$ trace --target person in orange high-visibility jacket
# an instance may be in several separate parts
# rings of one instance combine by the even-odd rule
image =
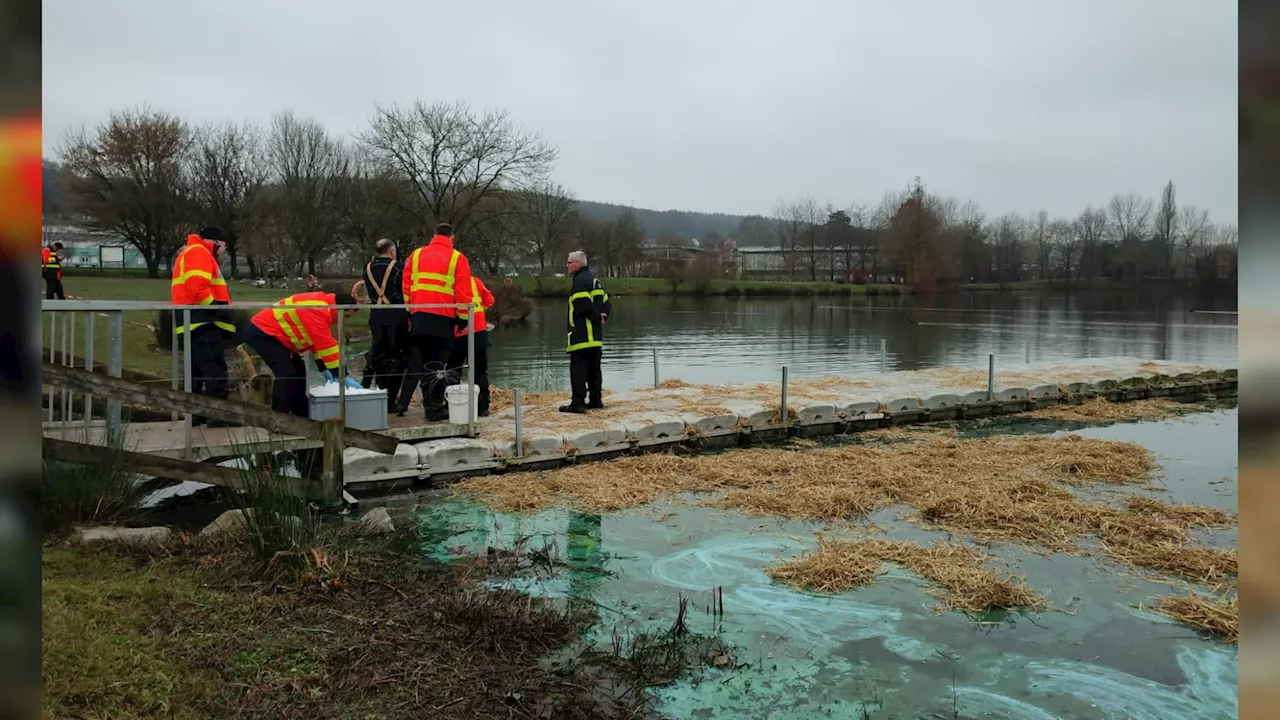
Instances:
[[[317,368],[327,380],[333,380],[335,371],[340,367],[339,344],[332,330],[341,310],[347,318],[357,312],[356,301],[349,292],[329,293],[321,291],[299,293],[281,300],[274,305],[255,314],[244,334],[244,342],[267,364],[273,375],[272,408],[277,411],[309,418],[306,371],[301,355],[306,352],[312,353]],[[360,385],[348,377],[348,384]]]
[[[474,332],[475,368],[474,379],[479,391],[477,410],[478,416],[487,416],[490,402],[490,390],[487,372],[488,368],[488,352],[490,341],[485,310],[493,306],[495,298],[479,277],[472,276],[471,284],[473,301],[479,305],[474,315]],[[450,368],[456,368],[459,377],[465,379],[463,368],[467,359],[467,331],[465,327],[456,330],[453,349],[450,361]]]
[[[190,330],[185,327],[185,311],[177,308],[172,312],[177,341],[175,349],[190,348],[192,356],[192,388],[195,393],[222,399],[229,397],[228,369],[224,353],[224,338],[235,337],[236,331],[228,306],[231,300],[226,282],[222,275],[217,257],[224,247],[221,230],[207,225],[198,233],[189,235],[185,246],[177,253],[172,264],[171,301],[176,306],[209,306],[209,309],[192,309]],[[193,416],[193,424],[225,425],[224,421],[210,421],[201,416]]]
[[[46,299],[66,299],[62,283],[62,271],[60,251],[64,248],[61,242],[55,242],[50,246],[42,249],[42,276],[46,285]]]
[[[460,328],[465,331],[469,309],[455,306],[472,304],[471,270],[468,258],[454,248],[453,227],[443,222],[436,227],[434,236],[427,245],[416,249],[408,257],[402,270],[402,289],[406,304],[440,304],[441,307],[410,309],[410,372],[402,386],[394,410],[401,417],[406,411],[417,387],[422,387],[426,421],[439,421],[449,417],[443,401],[445,388],[451,381],[448,365],[456,332]]]

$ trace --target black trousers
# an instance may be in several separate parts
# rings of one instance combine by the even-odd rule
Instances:
[[[274,376],[272,388],[272,398],[271,405],[274,410],[303,417],[310,417],[307,393],[306,368],[303,358],[251,323],[244,332],[244,342],[263,359]]]
[[[489,343],[477,333],[475,344],[475,352],[474,375],[475,383],[479,388],[477,414],[483,416],[488,414],[490,399],[490,391],[488,375],[488,355]],[[465,373],[463,369],[467,361],[467,346],[466,337],[454,339],[449,366],[461,382],[465,381]]]
[[[46,287],[46,299],[66,299],[62,281],[55,273],[46,273],[44,276]]]
[[[396,412],[404,412],[418,387],[422,388],[424,406],[429,411],[444,409],[444,395],[445,387],[453,382],[453,378],[443,377],[447,372],[453,344],[453,338],[411,333],[409,337],[410,354],[409,365],[409,373],[401,387],[398,400],[395,406]]]
[[[205,324],[193,329],[190,338],[192,378],[192,393],[223,399],[229,396],[228,368],[225,357],[222,331],[213,324]],[[179,335],[179,349],[185,348],[187,342],[183,335]]]
[[[597,347],[573,351],[569,353],[572,397],[571,404],[576,405],[598,404],[602,402],[602,371],[601,367],[602,355],[602,348]]]
[[[393,393],[399,388],[407,363],[408,316],[403,314],[397,319],[388,319],[372,318],[370,324],[372,339],[372,345],[363,377],[363,384],[366,388],[375,386]]]

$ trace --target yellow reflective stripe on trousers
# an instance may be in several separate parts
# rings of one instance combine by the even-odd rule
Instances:
[[[423,291],[435,291],[452,295],[454,291],[454,277],[458,260],[460,254],[457,250],[452,251],[446,274],[430,273],[418,270],[418,254],[423,250],[419,247],[411,256],[411,279],[410,292]]]

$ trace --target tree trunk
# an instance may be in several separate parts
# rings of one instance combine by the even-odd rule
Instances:
[[[139,251],[145,263],[148,277],[154,279],[160,277],[160,262],[159,254],[150,252],[145,247],[138,247]]]

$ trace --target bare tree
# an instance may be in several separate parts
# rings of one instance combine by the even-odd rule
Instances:
[[[1155,216],[1153,240],[1155,244],[1156,266],[1156,277],[1163,277],[1164,270],[1172,267],[1174,247],[1177,239],[1179,216],[1176,200],[1176,191],[1171,179],[1163,188],[1160,204]]]
[[[472,260],[473,266],[495,276],[500,275],[504,262],[516,263],[523,258],[524,244],[519,241],[526,228],[519,213],[518,199],[509,193],[492,194],[476,205],[466,233],[458,236],[459,242]]]
[[[804,269],[810,281],[816,281],[821,264],[823,237],[822,227],[825,214],[816,200],[811,197],[805,197],[794,204],[793,210],[799,222],[799,236],[796,240],[797,250],[801,250]]]
[[[989,232],[993,240],[993,262],[999,282],[1015,282],[1022,279],[1023,253],[1028,224],[1026,220],[1017,214],[1011,213],[997,218]]]
[[[1101,258],[1100,247],[1108,233],[1108,218],[1105,209],[1096,209],[1091,205],[1085,208],[1072,224],[1073,234],[1079,244],[1080,257],[1077,272],[1077,278],[1084,277],[1091,279],[1097,278],[1101,271]]]
[[[91,134],[83,130],[68,134],[63,141],[60,154],[70,175],[69,191],[93,228],[117,234],[138,251],[145,263],[149,277],[158,277],[162,260],[168,260],[180,245],[190,222],[190,180],[188,171],[193,135],[188,125],[177,117],[161,111],[143,108],[115,113]]]
[[[449,222],[459,229],[464,229],[479,205],[492,194],[526,187],[545,178],[556,158],[556,152],[539,134],[527,132],[515,124],[504,111],[494,110],[477,117],[465,104],[426,104],[419,101],[408,107],[379,107],[369,128],[359,135],[359,142],[386,168],[395,171],[419,198],[423,224]]]
[[[1118,249],[1120,260],[1126,268],[1126,272],[1135,282],[1139,282],[1142,272],[1142,249],[1144,241],[1149,236],[1153,205],[1151,201],[1134,193],[1122,195],[1114,195],[1107,205],[1107,214],[1112,237]]]
[[[975,201],[970,200],[959,204],[951,214],[951,232],[956,236],[958,271],[961,281],[974,281],[980,278],[989,279],[991,271],[991,258],[986,242],[985,214]]]
[[[332,138],[320,123],[312,119],[299,119],[290,111],[274,117],[266,143],[266,154],[275,186],[271,206],[277,214],[278,229],[286,236],[293,251],[292,263],[305,263],[308,274],[316,273],[316,262],[336,245],[343,220],[340,210],[344,191],[348,188],[352,157],[341,142]]]
[[[1181,276],[1185,279],[1191,278],[1193,273],[1192,256],[1203,240],[1210,227],[1208,211],[1194,206],[1182,206],[1179,219],[1178,239],[1181,252],[1180,254]]]
[[[1081,237],[1072,221],[1064,219],[1055,219],[1049,223],[1047,230],[1051,245],[1052,256],[1064,282],[1069,282],[1073,276],[1073,272],[1078,272],[1078,267],[1082,243]]]
[[[203,127],[197,133],[191,168],[193,197],[197,212],[203,222],[218,226],[224,234],[230,262],[229,276],[237,276],[241,235],[255,210],[255,203],[267,178],[267,164],[263,155],[261,130],[250,124],[237,125],[228,123]],[[253,256],[248,256],[250,275],[256,275]]]
[[[1033,214],[1029,227],[1029,239],[1034,251],[1037,270],[1039,280],[1051,280],[1052,276],[1050,267],[1053,244],[1053,239],[1050,233],[1048,213],[1043,209]]]
[[[949,249],[945,246],[944,225],[936,203],[928,196],[918,176],[909,187],[904,201],[900,204],[890,220],[889,231],[898,265],[903,271],[904,280],[919,289],[934,289],[944,267],[948,267],[947,257]]]
[[[783,270],[787,279],[794,279],[800,263],[800,256],[804,218],[804,211],[798,203],[788,203],[781,200],[776,207],[774,214],[778,220],[775,227],[779,249],[782,257]]]
[[[1235,281],[1238,269],[1238,230],[1234,224],[1209,225],[1202,235],[1194,259],[1197,283],[1206,286],[1214,286],[1224,282]]]
[[[576,206],[576,201],[571,191],[559,184],[549,181],[541,181],[528,188],[514,192],[518,224],[521,229],[522,247],[537,260],[540,274],[547,274],[554,258],[563,248],[564,236],[568,221]]]

